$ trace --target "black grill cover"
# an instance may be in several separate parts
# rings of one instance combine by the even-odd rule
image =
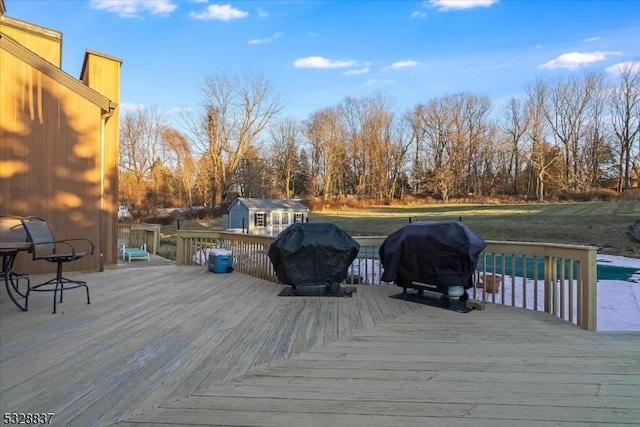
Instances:
[[[457,221],[428,221],[411,223],[389,235],[385,240],[379,250],[380,259],[384,269],[382,280],[388,282],[394,281],[399,282],[415,281],[440,287],[457,286],[471,287],[473,274],[476,268],[478,257],[486,246],[486,242],[465,225]]]
[[[268,254],[280,282],[297,287],[327,285],[341,282],[346,279],[348,267],[357,256],[359,249],[359,244],[347,233],[332,223],[297,223],[291,225],[280,234],[269,247]]]

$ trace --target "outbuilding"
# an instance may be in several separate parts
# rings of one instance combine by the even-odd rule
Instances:
[[[270,235],[277,235],[291,224],[296,223],[308,222],[309,209],[303,204],[294,200],[284,200],[238,197],[229,208],[227,213],[223,218],[223,229],[227,231],[234,231],[251,234]]]

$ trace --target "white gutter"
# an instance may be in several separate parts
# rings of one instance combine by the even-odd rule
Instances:
[[[101,115],[100,126],[100,203],[99,226],[99,241],[100,239],[99,248],[100,253],[99,256],[99,270],[100,272],[104,271],[104,260],[105,246],[103,230],[104,230],[104,208],[105,182],[105,135],[106,121],[113,115],[116,109],[111,105],[109,111]]]

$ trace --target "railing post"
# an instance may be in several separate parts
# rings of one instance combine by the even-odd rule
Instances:
[[[586,255],[586,260],[580,263],[580,292],[579,315],[578,321],[580,326],[584,329],[594,332],[597,328],[597,248],[589,248]]]
[[[154,237],[153,248],[154,254],[156,254],[160,244],[161,231],[161,227],[160,224],[156,224],[153,231]]]
[[[548,313],[553,314],[554,299],[553,290],[553,275],[552,260],[553,258],[549,256],[545,256],[544,259],[544,312]]]
[[[181,237],[179,232],[178,231],[176,238],[176,263],[179,265],[184,264],[185,252],[185,243],[184,245],[185,240],[182,236]]]

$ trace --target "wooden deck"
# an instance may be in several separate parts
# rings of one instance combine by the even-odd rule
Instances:
[[[451,425],[458,426],[636,425],[640,417],[640,334],[591,333],[546,314],[490,304],[486,310],[462,314],[389,298],[400,290],[392,286],[361,286],[352,298],[277,297],[282,286],[238,273],[222,275],[209,273],[202,267],[138,264],[80,276],[88,279],[93,304],[87,306],[82,289],[67,292],[56,316],[51,314],[51,293],[33,295],[28,313],[19,312],[2,290],[0,294],[0,412],[54,412],[53,425],[96,426],[116,424],[123,426],[166,425],[285,426],[383,426]]]

